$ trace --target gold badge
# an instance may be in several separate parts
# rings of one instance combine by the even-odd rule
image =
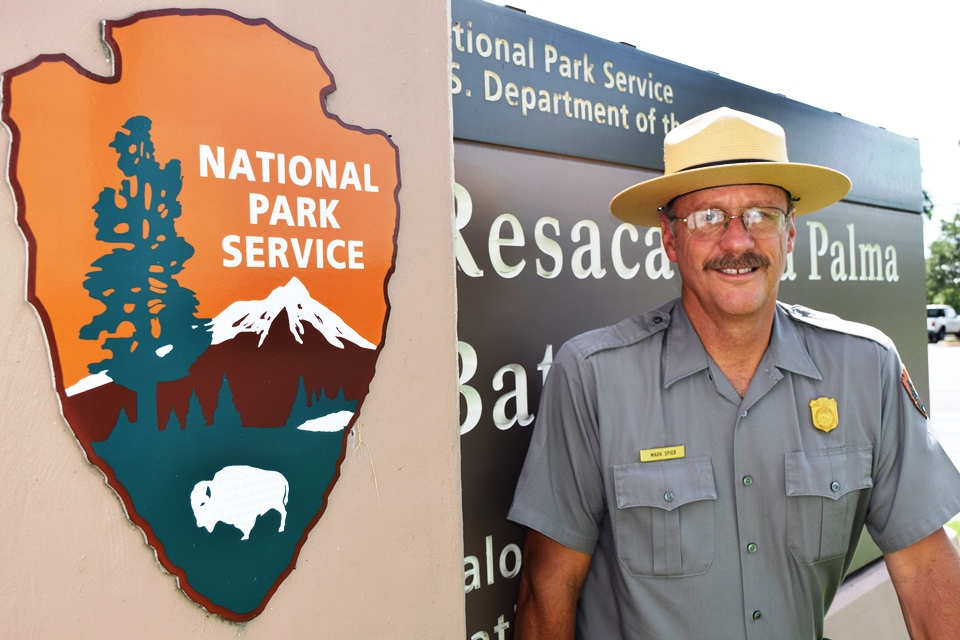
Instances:
[[[825,432],[829,432],[838,426],[839,419],[836,400],[832,398],[821,397],[817,399],[810,401],[810,405],[813,425],[818,429]]]

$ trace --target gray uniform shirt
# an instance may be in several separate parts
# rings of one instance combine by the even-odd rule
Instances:
[[[548,374],[534,434],[508,518],[593,557],[578,605],[577,638],[592,640],[623,638],[809,639],[822,637],[823,617],[852,558],[863,524],[884,553],[904,548],[934,532],[960,510],[960,475],[927,428],[927,419],[910,399],[900,358],[890,341],[880,331],[807,310],[778,305],[771,341],[743,399],[708,355],[678,300],[648,313],[572,339],[560,350]],[[830,400],[836,401],[836,427],[828,431],[816,428],[810,402],[821,399],[821,426],[831,426]],[[655,459],[641,463],[641,450]]]

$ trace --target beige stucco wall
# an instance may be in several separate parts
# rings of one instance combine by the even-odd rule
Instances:
[[[316,46],[338,83],[328,107],[346,121],[389,132],[400,149],[402,184],[398,259],[388,290],[392,306],[386,341],[360,420],[364,447],[349,450],[326,511],[302,550],[296,569],[280,587],[261,616],[243,625],[228,623],[196,606],[177,589],[174,579],[161,570],[139,530],[127,521],[118,499],[85,457],[60,415],[41,325],[25,298],[25,241],[16,227],[13,195],[5,179],[0,189],[0,637],[21,638],[449,638],[464,637],[453,247],[451,117],[449,99],[448,42],[449,9],[445,0],[349,0],[302,0],[250,2],[179,2],[176,7],[221,7],[248,17],[264,17],[297,38]],[[0,71],[24,64],[40,53],[65,52],[94,73],[109,74],[106,50],[100,40],[100,21],[165,6],[149,0],[17,0],[0,4]],[[0,163],[5,176],[9,133],[0,128]]]

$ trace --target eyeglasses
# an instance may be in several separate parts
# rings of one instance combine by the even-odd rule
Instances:
[[[741,211],[742,215],[732,215],[726,210],[713,208],[694,212],[683,218],[676,217],[672,218],[685,223],[689,236],[697,240],[713,240],[721,237],[732,219],[741,219],[746,230],[754,239],[771,239],[781,234],[785,226],[786,213],[777,207],[746,207],[732,209],[732,211]]]

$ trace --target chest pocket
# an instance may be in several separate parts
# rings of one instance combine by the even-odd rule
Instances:
[[[647,577],[678,577],[705,573],[713,560],[715,548],[715,502],[717,498],[712,465],[709,457],[617,465],[613,468],[617,510],[614,515],[615,538],[619,560],[632,575]]]
[[[853,524],[859,506],[861,490],[872,487],[872,445],[854,447],[808,452],[793,452],[785,455],[785,473],[787,500],[787,531],[788,545],[796,560],[804,564],[813,564],[846,555],[850,544]]]

